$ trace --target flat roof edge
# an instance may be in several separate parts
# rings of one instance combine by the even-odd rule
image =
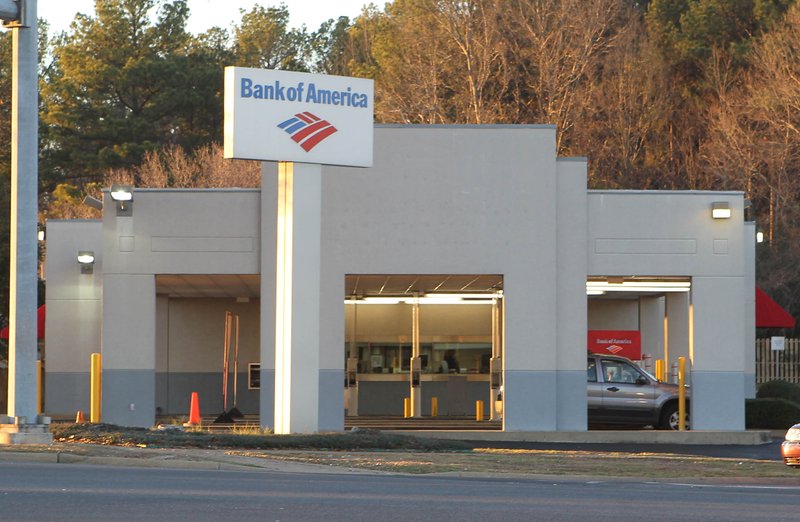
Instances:
[[[179,192],[183,193],[190,192],[260,192],[262,188],[239,188],[235,187],[223,188],[216,187],[204,188],[194,187],[190,188],[172,187],[155,188],[145,187],[138,187],[134,186],[133,188],[134,192]],[[110,188],[103,188],[102,192],[106,193],[110,191]]]
[[[57,219],[47,219],[45,223],[102,223],[102,219],[88,219],[84,218],[78,219],[69,219],[59,218]]]
[[[549,129],[556,129],[556,124],[374,124],[374,128],[402,128],[417,129],[421,128],[444,129]]]
[[[622,189],[617,190],[611,189],[587,189],[587,193],[592,194],[665,194],[688,195],[716,195],[739,196],[744,196],[744,191],[725,191],[703,190],[644,190]]]

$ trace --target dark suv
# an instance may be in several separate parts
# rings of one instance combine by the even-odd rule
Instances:
[[[677,430],[679,422],[678,407],[678,386],[660,382],[626,358],[612,355],[589,354],[587,370],[588,388],[588,420],[590,425],[654,426],[662,429]],[[687,389],[687,420],[689,403]]]

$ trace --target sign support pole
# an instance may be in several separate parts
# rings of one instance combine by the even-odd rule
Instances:
[[[264,338],[262,354],[274,359],[274,407],[271,412],[265,399],[260,406],[261,417],[273,416],[275,433],[315,433],[322,426],[336,425],[334,418],[342,414],[341,402],[333,400],[333,390],[341,393],[341,379],[329,379],[338,368],[327,367],[321,376],[320,348],[321,338],[320,308],[323,296],[333,303],[333,295],[322,296],[321,246],[321,165],[372,167],[374,83],[368,79],[239,67],[225,67],[224,158],[278,161],[278,200],[266,199],[262,190],[262,238],[270,238],[261,244],[262,255],[272,240],[270,229],[275,231],[276,256],[274,268],[268,257],[262,256],[262,287],[271,293],[272,288],[263,277],[275,272],[275,354],[267,346],[271,339]],[[356,381],[357,362],[352,354],[358,350],[352,344],[345,375],[351,396],[357,392]],[[270,321],[271,307],[262,306],[261,322]],[[266,216],[277,216],[277,227],[264,227]],[[269,379],[269,368],[263,366],[261,380]],[[320,411],[322,403],[336,411]],[[358,405],[351,401],[348,405],[356,410]],[[271,171],[272,167],[265,167],[262,172]]]
[[[321,165],[280,162],[279,170],[277,233],[275,374],[275,434],[316,433],[319,428],[319,385],[321,242]]]

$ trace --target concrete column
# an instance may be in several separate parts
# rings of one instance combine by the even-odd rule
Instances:
[[[345,334],[345,307],[342,302],[345,295],[345,283],[344,270],[334,261],[335,255],[330,244],[323,244],[321,255],[321,276],[320,291],[321,299],[319,308],[320,318],[319,322],[320,334],[319,357],[319,420],[318,430],[325,432],[344,431],[345,409],[343,388],[345,364],[342,341],[346,339]],[[322,237],[326,237],[325,223],[322,223]],[[351,365],[355,365],[358,360],[351,360]]]
[[[262,162],[261,214],[260,233],[261,237],[260,282],[260,373],[261,385],[259,397],[260,424],[262,428],[275,428],[275,353],[276,301],[276,276],[277,214],[278,164],[274,162]]]
[[[127,426],[152,427],[155,421],[156,316],[155,276],[151,274],[135,275],[105,273],[103,279],[102,385],[102,421]]]
[[[664,320],[665,314],[665,297],[640,297],[639,302],[640,315],[639,319],[642,348],[642,354],[651,354],[652,358],[653,372],[655,371],[655,360],[665,358],[664,342],[665,338]]]
[[[745,369],[744,373],[746,398],[756,398],[756,339],[755,310],[755,290],[756,284],[755,277],[756,255],[756,222],[745,222],[743,246],[744,251],[745,283],[744,295],[745,301],[745,315],[744,319],[745,333],[744,345]]]
[[[745,289],[745,277],[695,277],[692,282],[691,303],[691,336],[690,354],[692,362],[691,415],[691,428],[697,430],[744,430],[744,407],[745,403],[744,376],[745,363],[744,358],[745,326],[742,320],[745,314],[746,293],[752,293],[751,289]]]
[[[685,357],[688,365],[686,369],[690,370],[692,362],[690,355],[690,315],[689,292],[666,293],[666,323],[667,333],[665,337],[666,347],[666,359],[665,363],[669,382],[673,382],[672,375],[672,365],[677,363],[679,357]],[[691,384],[691,372],[687,371],[687,384]]]
[[[541,163],[536,171],[538,196],[531,218],[531,231],[536,247],[504,276],[504,305],[505,330],[503,362],[504,402],[503,426],[505,431],[586,430],[586,326],[587,226],[586,161],[582,159],[560,159],[554,164]]]
[[[520,272],[504,275],[505,349],[503,356],[504,411],[503,418],[503,431],[556,431],[557,394],[552,393],[557,389],[556,372],[557,347],[556,340],[556,312],[553,304],[556,300],[556,287],[554,273],[546,276],[533,269],[524,275]],[[552,257],[551,269],[555,271],[555,256],[546,253],[545,257]],[[582,386],[584,398],[586,386],[584,369]],[[542,251],[549,251],[545,246]]]
[[[562,431],[585,431],[588,425],[587,415],[586,373],[587,357],[587,331],[588,327],[586,285],[588,266],[586,251],[588,228],[586,180],[586,159],[559,159],[557,166],[557,246],[556,277],[557,289],[556,296],[557,362],[556,429]]]
[[[155,329],[156,341],[155,346],[156,352],[155,357],[156,385],[155,392],[156,410],[171,414],[169,390],[170,375],[169,332],[169,297],[165,295],[156,295],[156,310]],[[172,400],[186,404],[182,411],[188,411],[191,398],[191,394],[187,397],[177,397]],[[201,396],[200,403],[202,407],[206,398]]]
[[[345,371],[347,382],[345,390],[345,408],[348,416],[358,416],[358,389],[357,382],[358,360],[358,349],[356,339],[357,334],[358,314],[358,305],[354,303],[346,307],[345,318],[350,322],[350,331],[348,353]]]
[[[318,431],[320,358],[321,206],[321,165],[283,163],[279,164],[278,180],[276,288],[275,367],[275,433],[312,433]]]

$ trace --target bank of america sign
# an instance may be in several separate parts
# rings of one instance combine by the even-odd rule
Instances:
[[[226,67],[225,74],[224,154],[226,158],[284,161],[365,167],[372,166],[374,97],[372,80],[355,78],[237,67]]]

